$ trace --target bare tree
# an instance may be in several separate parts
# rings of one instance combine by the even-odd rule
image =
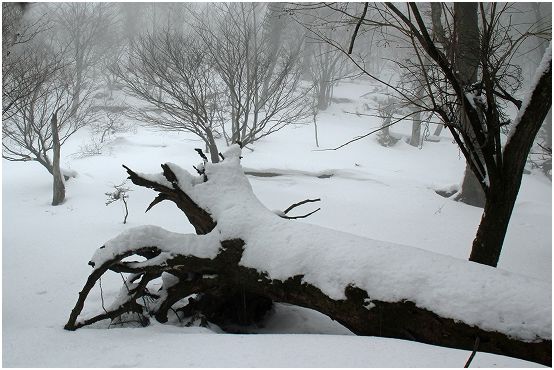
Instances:
[[[129,52],[129,63],[125,66],[119,66],[114,72],[125,84],[128,91],[149,104],[132,110],[133,115],[161,129],[173,131],[183,131],[193,133],[201,139],[209,150],[212,162],[218,162],[218,151],[215,137],[219,123],[218,111],[221,109],[219,87],[216,74],[207,59],[207,55],[202,46],[194,37],[166,29],[155,35],[147,35],[138,39],[132,46]]]
[[[399,108],[398,103],[393,97],[387,96],[386,98],[378,102],[378,111],[379,115],[382,120],[382,129],[378,132],[377,137],[378,142],[383,146],[388,147],[394,146],[399,140],[390,134],[390,127],[393,123],[392,120],[396,113]]]
[[[61,147],[71,135],[94,119],[94,115],[90,113],[89,104],[81,104],[77,111],[73,114],[71,107],[73,100],[70,86],[72,77],[63,67],[60,54],[55,54],[44,46],[37,45],[27,48],[27,54],[24,59],[26,63],[20,64],[12,76],[15,85],[20,81],[28,82],[29,93],[14,102],[14,113],[3,119],[2,132],[3,158],[12,161],[35,161],[41,164],[54,178],[54,190],[53,205],[62,204],[65,194],[63,180],[76,175],[70,171],[65,171],[60,168],[60,153]],[[53,149],[54,159],[50,159],[49,153]],[[83,101],[88,96],[82,96]]]
[[[114,190],[110,192],[106,192],[105,195],[107,196],[106,205],[107,206],[119,200],[124,204],[124,208],[125,212],[124,217],[123,224],[125,224],[129,213],[128,208],[127,200],[129,197],[128,192],[132,191],[126,184],[126,180],[120,184],[116,185],[112,185]]]
[[[25,76],[21,76],[21,65],[29,64],[30,53],[26,52],[26,48],[36,37],[40,32],[46,29],[45,20],[40,18],[36,19],[31,19],[24,17],[25,11],[29,6],[24,3],[2,3],[2,119],[8,118],[15,113],[18,101],[22,99],[29,94],[32,89],[35,82],[35,76],[28,72]]]
[[[345,61],[342,54],[326,43],[318,42],[314,46],[314,53],[312,57],[312,64],[310,69],[317,99],[317,106],[319,110],[324,110],[330,106],[333,93],[333,89],[337,82],[343,75],[345,65]]]
[[[53,196],[52,205],[55,206],[62,204],[65,199],[65,187],[63,175],[60,166],[61,147],[60,134],[58,123],[58,112],[64,107],[63,106],[58,106],[52,115],[50,122],[50,128],[52,133],[53,159],[52,164],[53,172],[52,170],[53,180]]]
[[[531,91],[524,104],[514,95],[521,86],[520,68],[512,62],[522,44],[537,36],[549,37],[550,27],[538,29],[532,24],[523,32],[514,33],[514,27],[508,15],[513,5],[494,3],[487,4],[479,3],[480,35],[477,55],[478,81],[474,83],[459,74],[457,63],[433,40],[432,33],[428,27],[432,22],[426,22],[416,3],[400,4],[385,3],[375,5],[377,17],[369,19],[361,15],[360,7],[349,12],[341,8],[335,10],[349,15],[353,23],[369,27],[381,27],[388,30],[388,36],[400,37],[410,41],[415,46],[416,62],[410,66],[428,72],[423,74],[425,93],[429,98],[421,100],[414,97],[414,93],[389,84],[365,69],[363,64],[342,45],[326,39],[347,55],[365,74],[387,85],[397,93],[400,98],[439,118],[449,130],[464,156],[485,195],[484,213],[473,244],[470,260],[493,266],[497,265],[510,218],[520,186],[526,159],[538,131],[551,106],[551,52],[549,48],[539,69]],[[505,146],[501,137],[502,129],[511,122],[512,127]],[[505,108],[509,103],[519,110],[517,117],[510,119]],[[334,8],[333,4],[319,5]]]
[[[225,103],[226,110],[222,111],[223,134],[228,144],[239,141],[246,145],[279,130],[289,123],[300,123],[310,115],[308,90],[300,86],[299,54],[301,41],[287,49],[283,47],[276,51],[275,44],[263,29],[263,23],[259,18],[259,14],[263,14],[255,3],[232,3],[230,4],[212,4],[205,15],[199,14],[196,18],[195,29],[209,55],[209,60],[225,88],[228,97]],[[205,18],[208,13],[210,20]]]
[[[537,141],[533,152],[538,152],[539,158],[535,158],[539,161],[538,165],[545,174],[545,175],[551,179],[552,161],[552,110],[550,110],[539,133]],[[532,2],[525,4],[531,7],[535,22],[538,26],[539,29],[546,28],[551,24],[552,14],[551,3]],[[533,57],[530,64],[535,68],[544,54],[548,45],[548,40],[544,38],[536,38],[535,52],[531,54]]]
[[[300,87],[297,61],[298,47],[289,51],[275,40],[269,32],[263,32],[264,23],[258,19],[263,12],[260,5],[250,4],[211,4],[203,10],[208,12],[209,16],[190,8],[195,17],[196,29],[192,32],[184,32],[185,27],[160,29],[137,40],[130,49],[128,65],[117,67],[116,75],[127,85],[127,90],[149,104],[133,110],[133,115],[159,128],[193,133],[203,141],[213,163],[220,161],[216,138],[223,137],[227,144],[240,141],[244,146],[280,129],[291,122],[299,123],[310,115],[307,90]]]
[[[70,3],[47,4],[48,8],[55,6],[53,21],[57,24],[57,42],[68,49],[66,54],[68,59],[75,71],[72,83],[72,92],[73,96],[72,111],[75,113],[81,100],[81,93],[85,87],[90,90],[94,89],[92,77],[92,67],[96,66],[105,54],[112,49],[112,42],[107,42],[114,38],[114,27],[117,23],[115,8],[110,3],[93,3],[76,2]]]
[[[350,36],[349,30],[341,24],[345,21],[345,17],[341,13],[325,8],[320,9],[314,9],[308,13],[303,14],[302,20],[304,27],[313,28],[318,28],[318,35],[315,36],[309,32],[304,35],[305,42],[308,46],[304,48],[309,54],[304,62],[306,65],[302,68],[307,70],[314,87],[314,92],[317,98],[317,106],[318,110],[326,110],[331,103],[333,95],[333,90],[339,81],[351,74],[353,67],[348,59],[338,50],[323,40],[331,38],[347,43]],[[360,35],[360,40],[364,37]]]

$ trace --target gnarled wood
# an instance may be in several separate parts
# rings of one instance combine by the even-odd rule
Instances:
[[[244,242],[239,239],[223,241],[220,253],[213,259],[204,259],[192,256],[179,255],[169,259],[162,264],[154,264],[131,268],[129,262],[121,262],[129,253],[119,255],[93,272],[84,288],[65,328],[71,330],[108,318],[112,319],[125,312],[136,312],[153,316],[160,322],[166,322],[168,311],[174,303],[194,293],[206,294],[212,298],[206,299],[213,307],[217,301],[221,302],[238,290],[255,298],[250,300],[251,306],[267,300],[292,304],[313,309],[327,315],[342,324],[356,334],[404,339],[442,346],[472,350],[476,336],[480,338],[479,350],[525,359],[547,365],[551,365],[551,340],[530,343],[510,338],[503,334],[486,330],[447,318],[442,317],[428,310],[418,307],[411,301],[385,302],[371,299],[365,291],[354,286],[348,286],[345,291],[346,299],[338,300],[329,297],[316,287],[303,281],[303,276],[294,276],[284,281],[270,279],[263,273],[239,264],[243,252]],[[127,301],[112,312],[103,312],[92,318],[78,320],[84,301],[94,284],[108,268],[116,272],[130,272],[141,278],[139,286],[131,290]],[[182,277],[178,283],[169,287],[155,310],[148,312],[136,302],[147,293],[146,285],[152,278],[160,276],[164,271]],[[203,313],[207,319],[225,327],[226,323],[220,312],[212,307],[205,307]],[[152,248],[138,249],[136,255],[146,251],[151,252]],[[217,277],[203,277],[215,272]],[[196,273],[191,278],[190,272]]]
[[[163,174],[166,179],[172,184],[172,188],[160,184],[151,180],[145,179],[123,164],[123,166],[127,171],[130,180],[136,185],[153,189],[159,193],[158,197],[148,206],[147,211],[156,204],[164,200],[169,200],[175,203],[178,208],[182,210],[196,230],[197,234],[206,234],[213,230],[216,225],[210,214],[198,205],[184,192],[180,189],[175,175],[167,164],[162,164]]]
[[[343,299],[333,299],[317,287],[303,280],[303,275],[297,275],[281,280],[272,279],[264,272],[241,264],[246,242],[240,238],[228,240],[210,237],[219,235],[216,226],[216,220],[179,187],[177,178],[168,165],[162,165],[164,177],[172,186],[156,183],[151,176],[141,176],[125,166],[133,183],[154,189],[159,193],[153,205],[162,200],[171,200],[184,212],[199,234],[207,234],[214,230],[212,235],[186,235],[183,239],[188,243],[205,242],[218,253],[211,258],[168,250],[164,246],[152,245],[145,246],[117,244],[117,253],[107,255],[111,258],[102,261],[100,266],[90,263],[95,268],[89,277],[64,329],[71,330],[105,319],[115,319],[119,315],[132,312],[152,317],[161,322],[168,321],[168,313],[175,304],[188,297],[188,303],[181,311],[189,314],[198,313],[208,320],[229,331],[237,332],[237,325],[246,325],[261,319],[271,306],[272,302],[283,302],[317,310],[342,324],[356,334],[397,338],[472,351],[477,336],[480,340],[479,350],[523,359],[547,365],[551,364],[551,340],[536,338],[536,342],[528,342],[449,318],[418,306],[412,301],[385,302],[371,298],[367,291],[352,285],[346,286]],[[117,307],[88,318],[80,317],[86,298],[95,284],[106,271],[131,274],[132,281],[138,281]],[[161,276],[163,281],[161,288],[153,289],[147,285],[151,280]],[[146,261],[129,262],[127,258],[134,255],[145,257]],[[147,305],[143,301],[146,296],[155,303]],[[163,279],[164,274],[170,274],[169,279]],[[137,240],[125,238],[121,240]]]

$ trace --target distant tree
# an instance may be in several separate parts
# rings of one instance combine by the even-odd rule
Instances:
[[[273,17],[275,12],[262,12],[261,5],[254,3],[211,4],[204,14],[198,14],[194,29],[209,56],[208,60],[216,72],[225,90],[226,100],[221,111],[225,115],[221,119],[223,127],[222,133],[228,144],[239,141],[246,145],[279,130],[289,123],[300,123],[310,115],[310,103],[307,89],[300,85],[299,53],[302,41],[276,50],[276,43],[268,32],[263,32],[264,22],[259,19],[260,14]]]
[[[113,41],[116,30],[115,26],[118,21],[116,9],[112,4],[99,2],[97,3],[76,2],[68,3],[46,4],[47,8],[56,7],[52,20],[55,24],[55,38],[61,48],[67,49],[65,53],[68,62],[74,70],[74,75],[71,87],[73,96],[72,111],[74,115],[81,100],[82,90],[86,88],[90,90],[94,89],[92,76],[93,70],[107,53],[113,51]]]
[[[377,139],[380,145],[387,147],[394,146],[399,140],[390,134],[390,127],[394,122],[391,121],[399,108],[398,103],[395,99],[388,95],[386,98],[378,102],[378,106],[377,110],[379,115],[382,120],[381,129],[377,134]]]
[[[24,99],[31,91],[35,82],[34,76],[30,74],[21,75],[21,66],[29,62],[30,54],[25,52],[26,46],[32,43],[38,34],[47,28],[43,19],[30,20],[24,17],[25,10],[29,7],[23,3],[8,3],[4,2],[2,5],[2,119],[5,119],[16,113],[19,100]]]
[[[319,110],[324,110],[328,108],[331,103],[334,87],[343,75],[345,65],[345,61],[342,54],[338,52],[326,43],[318,42],[313,45],[314,51],[312,58],[312,64],[310,69],[317,99],[317,106]]]
[[[283,46],[284,42],[285,25],[287,24],[286,13],[284,12],[285,4],[283,3],[268,3],[266,13],[263,20],[262,26],[263,38],[268,42],[268,52],[269,66],[263,84],[261,96],[267,96],[269,92],[270,83],[277,64],[280,51]]]
[[[70,171],[65,171],[60,168],[60,151],[62,146],[71,135],[94,119],[88,104],[82,104],[87,97],[83,95],[77,111],[72,111],[73,95],[71,89],[71,81],[73,76],[64,68],[60,54],[53,53],[46,45],[27,45],[24,59],[25,63],[20,63],[10,76],[11,82],[17,86],[20,82],[26,85],[28,93],[15,101],[13,113],[3,118],[2,131],[3,158],[12,161],[35,161],[41,164],[54,178],[53,199],[53,205],[61,204],[65,198],[64,180],[76,175]],[[53,160],[50,159],[49,151],[53,151]]]
[[[446,31],[454,31],[444,27],[443,22],[443,12],[448,10],[443,3],[434,2],[430,4],[431,10],[432,32],[432,36],[435,43],[440,50],[446,55],[450,55],[453,49],[451,46],[451,37],[447,35]],[[437,124],[433,135],[438,137],[442,131],[445,125]]]
[[[104,83],[105,94],[108,100],[113,100],[113,91],[119,88],[117,77],[113,72],[114,68],[120,63],[122,63],[126,52],[126,47],[124,33],[121,26],[121,22],[118,22],[111,25],[111,32],[104,33],[100,41],[103,47],[102,51],[99,55],[94,66],[97,73],[95,73],[95,80],[99,80],[98,75],[100,75]],[[92,88],[97,87],[93,83]]]
[[[216,73],[210,65],[203,47],[193,36],[165,29],[154,35],[146,35],[138,39],[129,50],[129,62],[125,65],[118,66],[114,71],[120,80],[124,82],[127,91],[148,104],[131,110],[135,117],[163,130],[191,132],[204,142],[210,153],[212,162],[217,163],[219,159],[215,137],[219,125],[220,93]]]
[[[318,29],[318,35],[316,36],[311,32],[306,32],[304,36],[304,43],[307,45],[304,47],[305,57],[303,61],[303,67],[304,78],[311,80],[317,100],[316,106],[318,110],[324,110],[328,108],[331,103],[334,88],[340,80],[344,79],[351,71],[352,67],[349,60],[338,50],[323,40],[331,38],[340,42],[346,42],[350,34],[341,24],[345,19],[343,15],[330,9],[322,8],[317,8],[308,13],[303,14],[302,21],[304,26],[309,30]]]
[[[205,10],[206,14],[190,8],[195,17],[194,26],[187,32],[185,27],[157,29],[155,33],[139,37],[129,50],[129,64],[118,66],[116,74],[125,84],[128,91],[149,104],[133,110],[133,115],[154,126],[165,130],[184,131],[192,133],[202,140],[214,163],[220,161],[216,138],[221,137],[229,144],[240,141],[245,146],[280,129],[290,123],[299,123],[310,115],[307,89],[302,88],[299,83],[298,48],[288,50],[268,32],[263,32],[263,27],[275,20],[260,21],[261,5],[239,3],[233,4],[210,4]]]
[[[144,21],[144,3],[136,3],[122,2],[118,4],[119,7],[118,12],[121,22],[122,36],[124,40],[124,44],[128,46],[132,44],[135,41],[136,37],[140,35],[141,29],[141,25]]]

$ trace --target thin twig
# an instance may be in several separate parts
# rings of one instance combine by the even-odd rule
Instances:
[[[123,281],[123,283],[127,290],[130,295],[131,293],[131,292],[127,284],[127,282],[122,273],[120,273],[120,275]]]
[[[293,219],[298,219],[305,218],[313,214],[321,209],[322,208],[317,208],[317,209],[307,214],[299,216],[288,216],[282,215],[279,217],[286,219],[292,220]]]
[[[335,148],[319,149],[313,150],[316,151],[334,151],[342,148],[352,143],[353,142],[360,140],[376,132],[380,131],[385,128],[392,126],[398,122],[394,122],[392,123],[387,125],[381,126],[379,128],[369,132],[363,135],[358,136]]]
[[[479,336],[477,336],[474,345],[473,350],[464,367],[465,368],[469,368],[470,365],[477,351],[478,347],[480,343],[480,339]]]
[[[105,307],[103,293],[101,277],[99,279],[100,294],[101,300],[101,304],[102,308],[107,315],[108,312]]]
[[[177,311],[171,307],[170,306],[170,310],[173,311],[177,318],[180,324],[181,322],[182,324],[182,320],[179,315]]]
[[[536,144],[541,148],[548,154],[552,154],[552,148],[547,147],[539,143]],[[542,153],[540,154],[544,154],[546,153]]]
[[[342,148],[354,142],[362,139],[374,133],[382,130],[385,128],[390,127],[414,114],[419,112],[423,112],[423,110],[418,110],[405,115],[395,120],[389,124],[380,126],[380,127],[365,134],[356,137],[337,147],[333,148],[321,149],[316,149],[312,151],[334,151]]]
[[[316,199],[306,199],[297,203],[295,203],[288,207],[283,213],[286,214],[293,209],[301,205],[312,202],[317,202],[321,200],[322,199],[318,198]]]

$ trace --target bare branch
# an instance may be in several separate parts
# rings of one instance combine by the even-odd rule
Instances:
[[[361,25],[366,15],[369,3],[365,1],[364,8],[362,14],[357,23],[348,49],[348,54],[351,54],[353,50],[355,40]]]
[[[295,203],[288,207],[283,213],[286,214],[293,209],[301,205],[308,203],[321,201],[320,197],[316,199],[306,199],[297,203]]]

